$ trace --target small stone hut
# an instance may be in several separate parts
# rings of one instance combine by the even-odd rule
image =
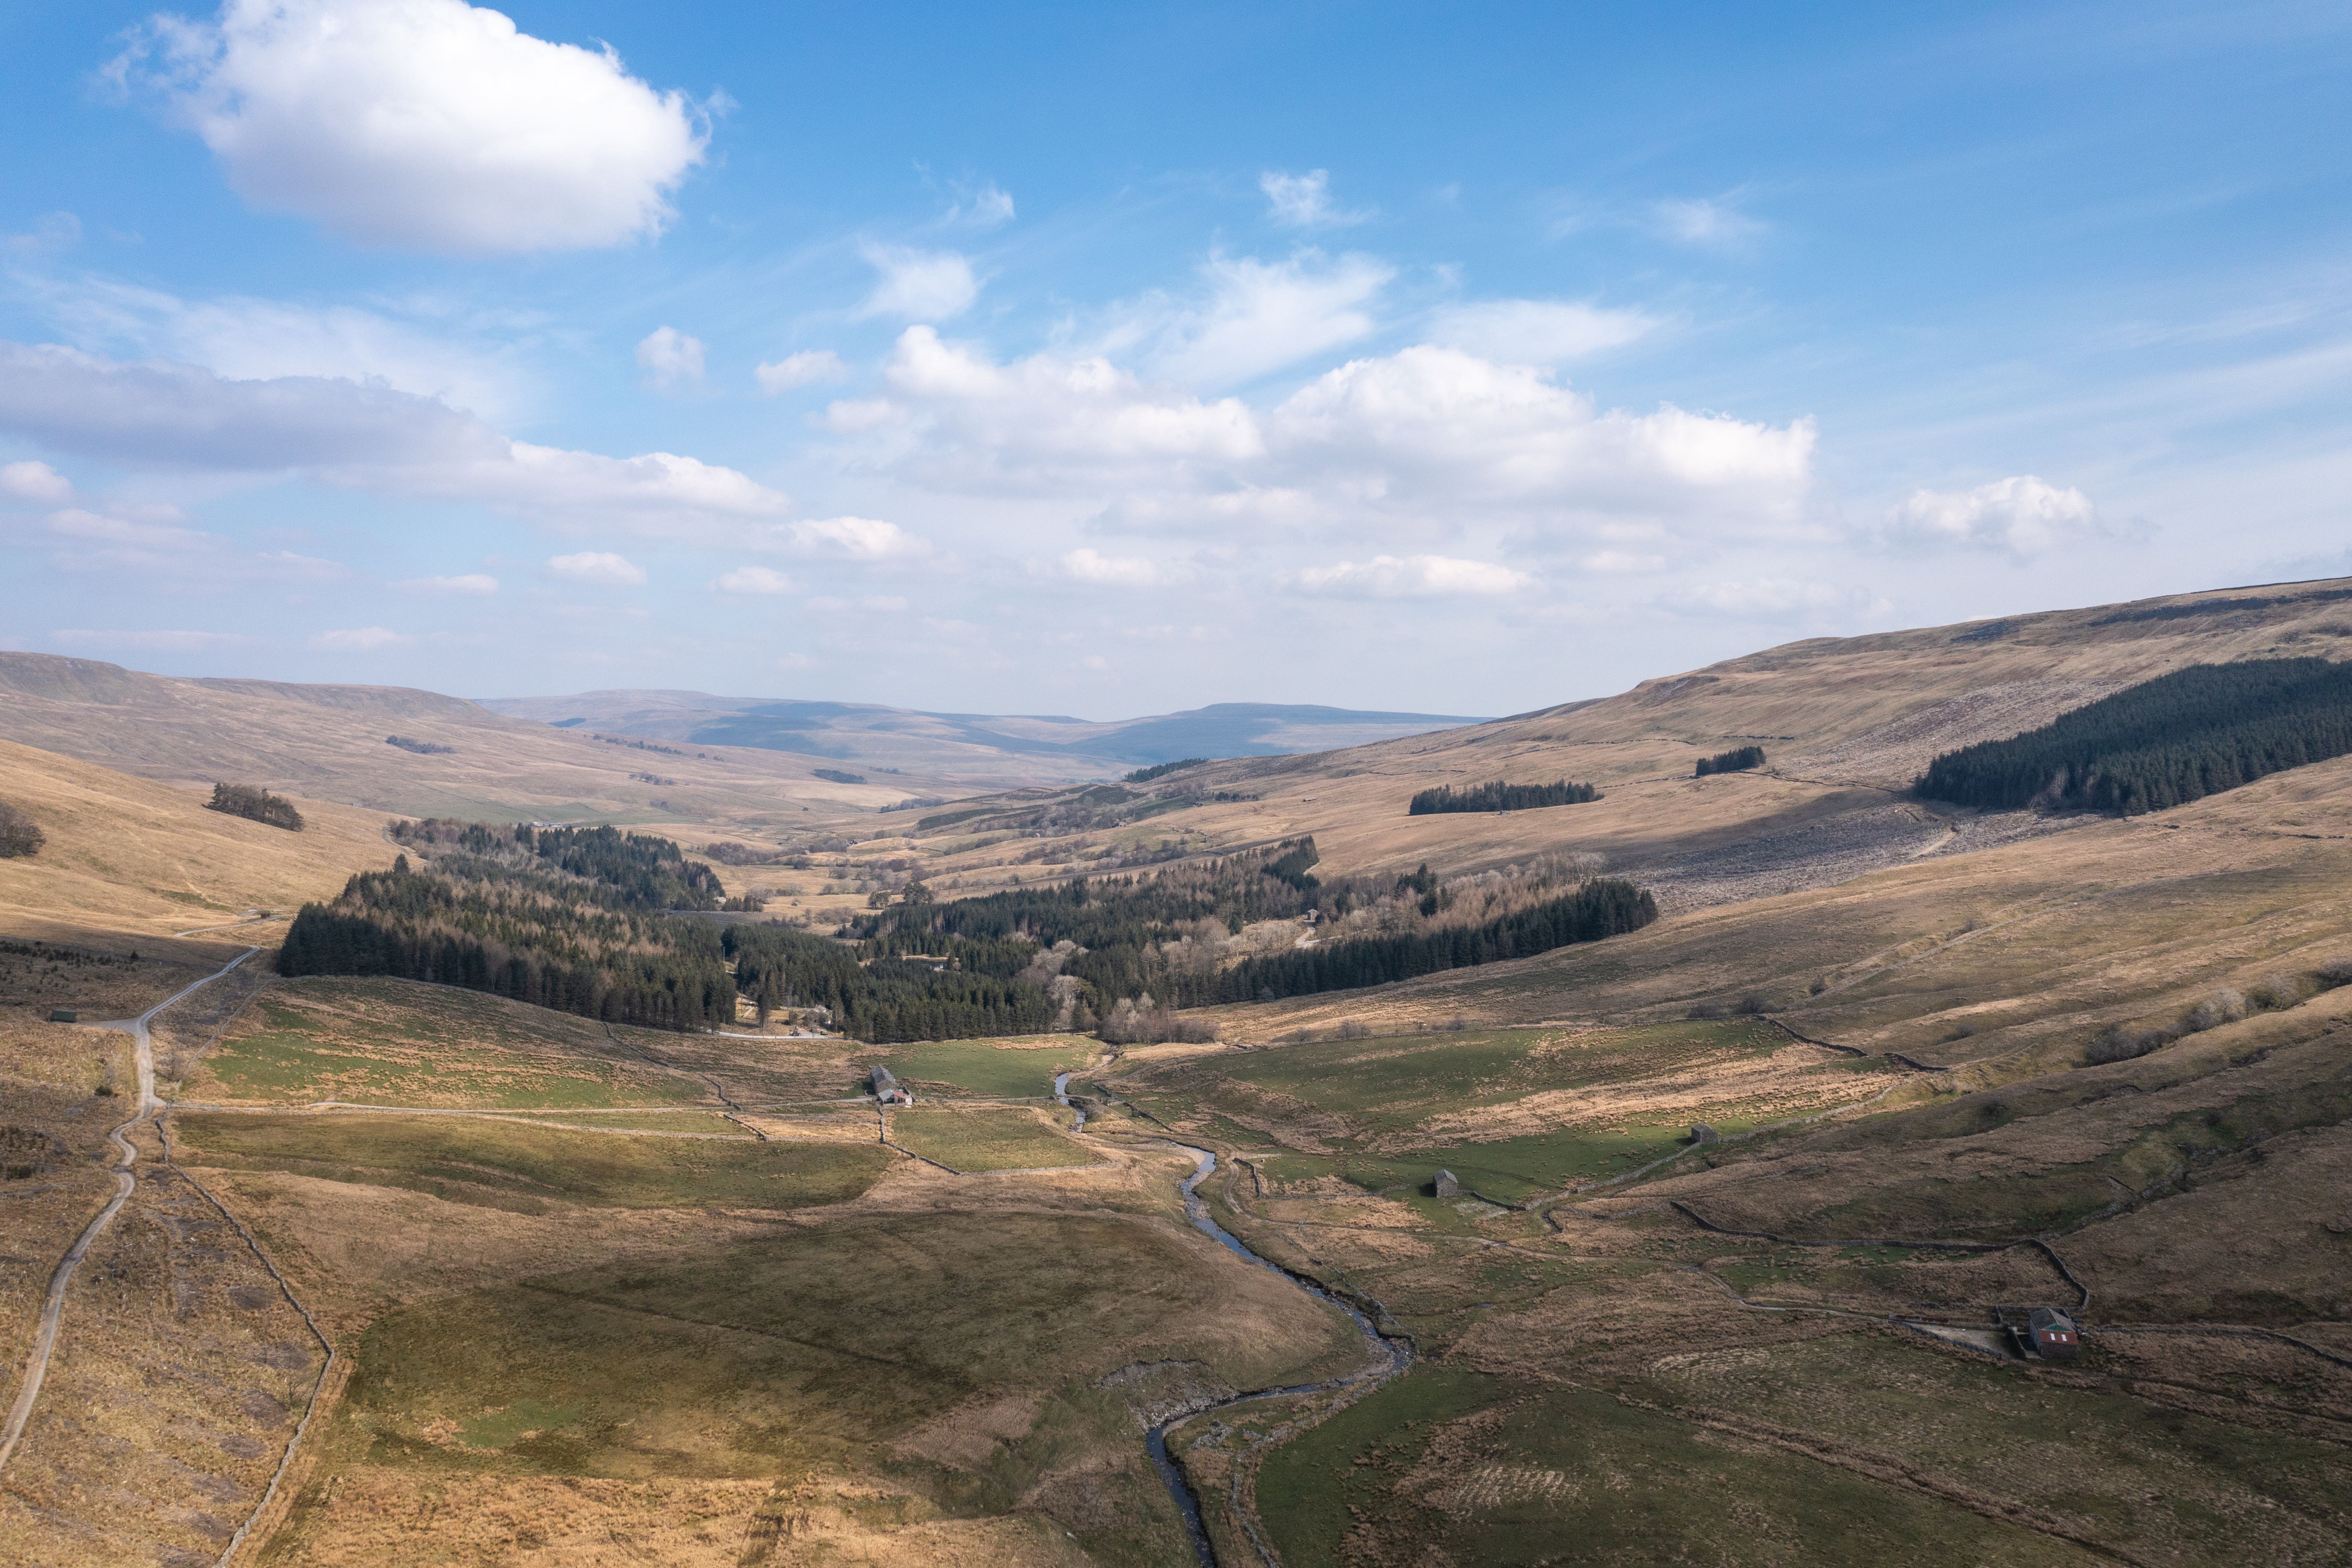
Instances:
[[[877,1066],[871,1071],[871,1090],[878,1104],[885,1106],[895,1105],[910,1106],[915,1102],[911,1092],[905,1088],[886,1067]]]
[[[1700,1145],[1719,1143],[1722,1140],[1721,1134],[1709,1125],[1703,1123],[1692,1124],[1688,1141],[1695,1145]]]
[[[1459,1195],[1461,1189],[1458,1180],[1451,1171],[1442,1169],[1436,1173],[1433,1185],[1434,1195],[1439,1198],[1450,1198]]]

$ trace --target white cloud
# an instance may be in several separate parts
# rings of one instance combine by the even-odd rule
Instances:
[[[888,521],[844,515],[834,519],[805,521],[784,525],[783,532],[793,546],[803,551],[872,562],[929,556],[933,546]]]
[[[697,107],[677,91],[660,93],[627,73],[613,51],[549,42],[520,33],[505,15],[452,0],[226,0],[215,23],[158,16],[110,73],[159,89],[220,160],[235,190],[253,207],[299,214],[360,243],[478,254],[610,246],[658,232],[671,214],[667,196],[703,156],[708,136]]]
[[[462,596],[489,596],[499,592],[499,583],[496,577],[483,574],[468,574],[450,576],[430,576],[401,581],[392,584],[397,588],[408,591]]]
[[[1730,197],[1660,200],[1650,205],[1649,213],[1652,229],[1666,237],[1689,245],[1725,248],[1737,247],[1764,232],[1768,226],[1738,210]]]
[[[2055,487],[2033,475],[2013,476],[1964,491],[1917,490],[1886,513],[1885,529],[1890,538],[1900,542],[2004,552],[2021,561],[2081,538],[2108,532],[2090,498],[2078,489]]]
[[[1666,406],[1648,415],[1597,410],[1590,400],[1530,367],[1500,365],[1455,350],[1423,346],[1340,366],[1292,395],[1270,417],[1270,437],[1297,468],[1320,467],[1326,489],[1353,493],[1368,504],[1459,510],[1472,506],[1564,508],[1602,514],[1685,514],[1722,525],[1791,519],[1808,484],[1815,431],[1809,419],[1781,428]]]
[[[584,552],[550,558],[546,565],[557,576],[576,584],[598,586],[640,586],[648,580],[645,570],[617,553],[598,552]]]
[[[1360,563],[1347,560],[1329,567],[1307,569],[1298,574],[1297,585],[1308,593],[1345,597],[1413,598],[1507,595],[1533,585],[1533,578],[1523,573],[1493,563],[1436,555],[1391,556],[1379,555]]]
[[[892,315],[912,321],[935,321],[951,319],[968,310],[979,294],[981,284],[968,258],[954,251],[930,252],[904,247],[868,244],[861,247],[861,254],[880,275],[871,293],[852,314],[856,320]]]
[[[705,343],[666,325],[653,331],[636,345],[635,358],[647,383],[659,390],[669,390],[683,383],[702,381],[705,369]]]
[[[1090,548],[1082,548],[1065,554],[1059,563],[1065,575],[1076,581],[1103,585],[1148,586],[1160,580],[1160,571],[1149,559],[1107,557]]]
[[[662,451],[624,458],[517,442],[436,400],[352,381],[317,377],[229,380],[193,366],[164,362],[122,363],[59,346],[0,343],[0,426],[58,447],[116,462],[238,472],[298,471],[339,486],[395,495],[485,503],[524,513],[569,520],[588,516],[652,532],[675,533],[724,520],[772,516],[789,510],[790,499],[735,470]]]
[[[793,353],[777,362],[761,363],[755,367],[755,375],[762,392],[772,396],[803,385],[845,378],[848,370],[837,354],[832,350],[813,350]]]
[[[68,278],[31,275],[18,281],[83,348],[109,348],[128,358],[155,356],[198,365],[235,381],[304,375],[380,384],[491,418],[512,416],[535,401],[530,377],[514,363],[512,348],[471,342],[482,324],[427,299],[368,310],[348,305],[317,306],[242,296],[190,300],[162,290],[85,274]]]
[[[714,579],[709,585],[714,592],[741,595],[772,595],[784,594],[793,587],[791,581],[784,574],[762,566],[742,566],[731,570]]]
[[[0,465],[0,497],[39,503],[55,504],[72,499],[72,484],[45,462],[26,460]]]
[[[1629,344],[1656,329],[1659,320],[1637,310],[1601,308],[1584,301],[1508,300],[1450,306],[1436,312],[1431,323],[1430,341],[1505,363],[1556,364]]]
[[[1373,216],[1368,212],[1344,212],[1332,206],[1328,170],[1316,169],[1298,176],[1271,170],[1261,174],[1260,188],[1268,199],[1271,216],[1277,223],[1300,227],[1355,225]]]
[[[380,626],[324,631],[313,636],[308,641],[311,648],[323,651],[352,652],[373,651],[411,642],[411,637]]]
[[[1156,295],[1129,309],[1126,321],[1112,333],[1112,343],[1150,336],[1149,357],[1154,370],[1182,382],[1221,386],[1238,383],[1359,340],[1377,328],[1369,308],[1394,276],[1393,268],[1370,258],[1351,255],[1331,261],[1308,249],[1283,262],[1269,264],[1251,258],[1212,258],[1200,270],[1209,295],[1201,304],[1179,305]]]
[[[1129,532],[1169,524],[1237,529],[1274,521],[1450,535],[1475,521],[1624,538],[1627,527],[1653,536],[1664,525],[1714,535],[1786,533],[1800,528],[1816,433],[1810,419],[1779,426],[1664,406],[1648,415],[1601,409],[1539,368],[1497,364],[1454,349],[1423,346],[1339,366],[1263,414],[1234,397],[1208,402],[1177,386],[1148,384],[1103,357],[1071,359],[1045,353],[1003,365],[921,326],[904,332],[885,371],[886,399],[855,405],[856,419],[831,418],[831,428],[872,443],[867,460],[939,489],[968,493],[1090,496],[1105,506],[1101,525]]]

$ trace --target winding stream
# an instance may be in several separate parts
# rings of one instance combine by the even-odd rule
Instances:
[[[1360,1331],[1370,1359],[1355,1372],[1320,1382],[1256,1390],[1179,1414],[1149,1428],[1146,1441],[1153,1465],[1182,1515],[1196,1555],[1202,1568],[1218,1568],[1196,1496],[1168,1450],[1167,1435],[1174,1427],[1207,1414],[1268,1398],[1333,1391],[1384,1381],[1409,1367],[1413,1355],[1408,1341],[1382,1337],[1370,1319],[1354,1306],[1255,1252],[1214,1220],[1205,1201],[1197,1192],[1198,1185],[1216,1170],[1216,1157],[1213,1151],[1171,1142],[1197,1160],[1194,1174],[1179,1184],[1188,1215],[1195,1226],[1241,1258],[1277,1275],[1300,1290],[1347,1313]],[[1057,1094],[1067,1077],[1056,1081]]]
[[[1066,1086],[1075,1072],[1065,1071],[1055,1075],[1053,1087],[1055,1100],[1066,1108],[1072,1106],[1066,1092]],[[1087,1114],[1083,1108],[1075,1109],[1075,1120],[1070,1130],[1074,1132],[1082,1129],[1087,1120]]]

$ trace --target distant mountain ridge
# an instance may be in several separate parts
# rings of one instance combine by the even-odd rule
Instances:
[[[1169,762],[1191,756],[1250,757],[1328,750],[1486,722],[1479,717],[1262,703],[1219,703],[1187,711],[1097,722],[1062,715],[995,715],[900,710],[881,705],[807,700],[731,698],[693,691],[620,689],[562,697],[477,700],[480,707],[506,716],[558,724],[575,720],[595,728],[675,742],[746,747],[884,764],[907,748],[943,743],[1103,768]]]

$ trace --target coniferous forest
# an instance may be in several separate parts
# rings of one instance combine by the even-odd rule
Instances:
[[[1548,784],[1510,784],[1497,781],[1475,785],[1444,786],[1417,793],[1411,798],[1408,815],[1415,816],[1459,812],[1503,812],[1592,802],[1600,797],[1594,785],[1561,781]]]
[[[1992,810],[2019,809],[2036,803],[2129,815],[2181,805],[2283,770],[2352,753],[2352,665],[2304,658],[2191,667],[2126,689],[2011,739],[1970,746],[1936,757],[1914,787],[1921,796]]]
[[[1763,764],[1767,759],[1762,748],[1752,744],[1723,752],[1697,761],[1694,776],[1701,777],[1751,770]]]
[[[450,984],[605,1021],[685,1031],[721,1027],[734,1016],[734,985],[726,971],[718,931],[702,922],[666,916],[647,907],[641,892],[554,868],[537,859],[451,852],[420,870],[401,855],[391,870],[357,874],[331,904],[305,904],[289,930],[277,963],[280,975],[379,975]]]
[[[672,841],[609,829],[506,827],[434,819],[392,825],[394,837],[433,858],[354,877],[333,902],[303,907],[279,952],[280,974],[383,975],[456,985],[612,1022],[689,1031],[726,1026],[740,992],[761,1012],[821,1007],[834,1028],[871,1042],[989,1037],[1092,1026],[1108,1016],[1347,989],[1537,953],[1640,929],[1657,917],[1652,896],[1621,880],[1594,878],[1591,860],[1556,857],[1445,881],[1429,873],[1318,880],[1312,838],[1147,874],[1083,879],[942,904],[919,896],[862,917],[831,938],[777,924],[716,927],[669,911],[717,906],[725,893],[709,868],[685,860]]]

